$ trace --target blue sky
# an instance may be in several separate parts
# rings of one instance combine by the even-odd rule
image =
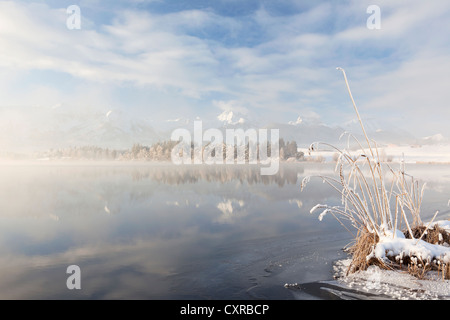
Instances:
[[[249,118],[256,117],[264,123],[294,121],[299,117],[338,126],[355,118],[341,74],[335,68],[339,66],[346,69],[356,101],[364,118],[373,119],[378,123],[401,127],[420,137],[440,133],[450,137],[449,117],[450,44],[448,39],[450,3],[444,0],[420,1],[321,1],[191,0],[71,1],[0,1],[0,125],[21,120],[23,126],[48,126],[45,116],[22,119],[25,114],[39,110],[67,109],[93,113],[117,110],[132,117],[150,119],[155,123],[175,118],[214,118],[224,110],[240,111]],[[81,30],[69,30],[66,26],[66,8],[74,3],[80,7],[82,20]],[[381,9],[381,30],[371,30],[366,27],[367,7],[376,3]]]

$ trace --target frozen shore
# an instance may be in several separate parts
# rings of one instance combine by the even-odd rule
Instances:
[[[338,289],[324,289],[343,299],[427,299],[433,299],[446,300],[450,299],[450,280],[444,280],[441,273],[434,271],[428,271],[424,279],[420,279],[402,270],[385,270],[372,264],[367,270],[346,274],[352,259],[344,259],[336,262],[334,266],[335,278],[337,279]],[[442,245],[432,244],[416,239],[405,239],[402,232],[391,233],[387,232],[381,237],[368,259],[372,256],[382,260],[393,259],[398,260],[406,256],[413,256],[425,263],[436,263],[437,260],[450,264],[450,247],[447,242]],[[430,228],[437,224],[446,231],[450,231],[450,220],[441,220],[430,224]]]
[[[366,271],[360,271],[346,276],[347,269],[352,259],[338,260],[334,266],[334,271],[338,286],[342,286],[341,290],[333,290],[333,293],[342,299],[371,299],[426,300],[450,300],[450,280],[444,280],[435,272],[430,272],[428,279],[420,280],[406,272],[383,270],[376,266],[370,266]],[[352,290],[351,294],[347,290]]]
[[[380,156],[382,161],[392,162],[419,163],[439,164],[443,163],[447,164],[450,163],[450,145],[443,144],[441,145],[437,144],[435,145],[394,145],[378,146],[379,148]],[[322,150],[315,151],[312,155],[308,155],[308,148],[301,148],[298,150],[304,152],[306,160],[316,161],[335,162],[336,154],[335,150],[330,151]],[[360,153],[360,149],[354,153]]]

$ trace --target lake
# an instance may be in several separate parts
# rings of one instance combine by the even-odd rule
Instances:
[[[353,237],[330,215],[320,222],[309,210],[318,203],[340,204],[340,197],[319,179],[312,179],[304,191],[300,191],[301,180],[308,175],[333,174],[333,164],[303,163],[283,163],[277,175],[261,176],[258,166],[242,165],[208,166],[204,165],[178,166],[161,163],[48,163],[39,164],[20,164],[0,166],[0,291],[0,299],[326,299],[335,297],[320,288],[333,281],[333,263],[348,256],[343,250]],[[410,165],[411,172],[428,182],[423,207],[424,219],[431,218],[436,210],[442,211],[438,218],[447,216],[450,185],[449,165]],[[81,290],[68,290],[66,283],[69,276],[66,268],[76,264],[81,270]]]

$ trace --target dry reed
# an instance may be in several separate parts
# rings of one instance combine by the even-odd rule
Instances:
[[[366,131],[350,89],[346,74],[342,68],[338,68],[343,74],[346,86],[364,137],[364,142],[360,142],[355,135],[347,133],[349,142],[355,141],[359,148],[357,152],[352,153],[346,149],[342,150],[325,142],[316,142],[311,145],[308,151],[312,152],[324,147],[331,149],[337,153],[336,168],[337,177],[333,177],[321,175],[315,176],[321,179],[341,195],[341,206],[332,206],[319,204],[311,209],[311,213],[318,209],[322,209],[319,219],[330,213],[349,231],[345,222],[349,222],[358,231],[350,250],[352,261],[348,272],[355,272],[359,270],[364,270],[370,265],[374,264],[387,269],[395,267],[401,268],[402,264],[395,261],[389,264],[374,257],[367,259],[386,230],[399,230],[404,226],[406,235],[432,243],[439,243],[439,234],[446,239],[442,242],[450,243],[448,233],[437,227],[430,228],[424,225],[421,219],[421,207],[425,186],[405,172],[405,168],[403,162],[396,171],[387,163],[382,161],[377,143],[369,138]],[[435,266],[418,261],[414,256],[402,261],[410,273],[422,279],[428,270],[434,269],[442,272],[443,278],[450,277],[449,266],[442,263]],[[312,176],[306,176],[301,184],[302,191]]]

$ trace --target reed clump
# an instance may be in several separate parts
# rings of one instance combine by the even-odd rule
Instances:
[[[418,239],[422,236],[422,240],[432,244],[436,244],[440,245],[449,246],[450,244],[450,233],[448,232],[437,224],[435,224],[432,228],[428,228],[423,225],[412,228],[412,237],[408,230],[405,230],[404,233],[405,238],[410,239]]]
[[[347,271],[347,274],[356,272],[361,270],[365,270],[371,265],[377,265],[387,270],[387,266],[383,262],[378,259],[374,258],[366,259],[374,249],[379,240],[378,236],[374,233],[370,233],[363,230],[359,230],[353,245],[349,247],[347,251],[352,255],[352,260]]]
[[[444,255],[422,257],[420,252],[415,255],[414,250],[396,252],[378,247],[379,243],[401,238],[410,240],[405,242],[410,248],[422,241],[435,245],[441,246],[450,244],[450,237],[447,231],[432,223],[437,216],[438,211],[426,226],[421,219],[421,207],[425,186],[405,171],[404,163],[397,169],[392,168],[390,163],[383,162],[377,143],[369,138],[352,95],[345,72],[342,68],[338,68],[342,72],[364,139],[363,143],[354,135],[347,133],[349,142],[354,141],[358,147],[357,152],[338,148],[325,142],[316,142],[310,145],[309,151],[313,152],[325,148],[336,152],[336,176],[331,177],[322,175],[316,176],[341,195],[341,206],[332,206],[325,204],[319,204],[311,209],[311,213],[320,209],[319,221],[327,214],[333,215],[354,237],[354,244],[348,249],[352,256],[352,261],[348,271],[350,273],[366,269],[371,265],[376,265],[385,269],[402,269],[419,278],[423,279],[429,270],[438,270],[444,279],[450,278],[449,265],[450,253],[443,249]],[[308,176],[303,179],[301,186],[302,191],[312,177]],[[347,228],[349,224],[357,230],[356,236]]]

